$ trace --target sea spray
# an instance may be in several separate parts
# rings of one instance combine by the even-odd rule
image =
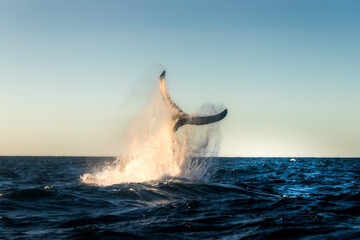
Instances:
[[[123,154],[117,158],[114,162],[93,170],[93,173],[87,173],[81,176],[82,182],[93,185],[100,185],[104,186],[122,183],[135,182],[141,182],[153,180],[158,180],[170,177],[177,177],[195,180],[205,179],[208,175],[207,170],[211,161],[206,161],[206,158],[217,155],[220,136],[219,138],[218,124],[214,124],[202,126],[184,126],[175,133],[172,129],[173,124],[171,116],[159,94],[156,90],[151,100],[137,115],[130,120],[123,134],[123,139],[121,147]],[[216,113],[215,107],[211,105],[206,105],[197,113],[201,116]]]
[[[209,171],[212,163],[211,159],[217,156],[219,148],[220,142],[220,137],[219,124],[211,124],[207,125],[203,125],[199,126],[193,125],[186,125],[181,128],[177,131],[177,138],[183,141],[182,148],[185,148],[185,160],[182,168],[181,177],[183,177],[192,180],[205,180],[213,174]],[[207,116],[212,115],[219,112],[219,109],[224,109],[221,107],[216,107],[211,104],[207,104],[202,106],[200,110],[195,114],[198,116]]]

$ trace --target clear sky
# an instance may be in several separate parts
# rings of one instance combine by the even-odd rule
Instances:
[[[220,156],[360,156],[360,1],[333,1],[329,0],[289,1],[226,1],[217,0],[165,1],[26,1],[2,0],[0,7],[0,155],[117,155],[121,130],[134,112],[147,98],[137,97],[146,91],[146,86],[157,85],[157,77],[164,68],[168,73],[169,90],[175,102],[187,112],[194,113],[206,102],[226,106],[230,112],[220,126],[222,136]]]

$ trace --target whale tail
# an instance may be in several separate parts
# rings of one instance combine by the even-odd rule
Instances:
[[[203,125],[212,123],[217,122],[223,119],[227,114],[227,109],[215,115],[199,117],[199,116],[190,115],[182,111],[174,102],[170,97],[166,88],[165,81],[165,76],[166,72],[164,70],[159,77],[159,84],[160,92],[165,103],[172,115],[173,123],[173,131],[175,132],[182,126],[187,124],[194,125]]]

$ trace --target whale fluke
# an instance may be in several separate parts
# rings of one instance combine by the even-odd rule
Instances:
[[[165,103],[172,115],[173,123],[173,131],[175,132],[182,126],[187,124],[194,125],[203,125],[212,123],[217,122],[223,119],[227,114],[227,109],[226,109],[218,114],[210,116],[196,116],[187,114],[182,111],[174,102],[170,97],[166,88],[165,81],[165,77],[166,73],[164,70],[159,77],[159,84],[160,92]]]

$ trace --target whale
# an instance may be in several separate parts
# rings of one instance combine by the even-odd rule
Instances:
[[[169,95],[168,91],[166,87],[165,80],[166,71],[163,71],[159,77],[159,86],[161,95],[164,101],[172,116],[172,129],[174,133],[181,127],[185,125],[204,125],[214,123],[224,119],[227,114],[227,109],[226,109],[219,113],[214,115],[208,116],[201,116],[191,115],[184,112],[181,108],[176,105]]]

